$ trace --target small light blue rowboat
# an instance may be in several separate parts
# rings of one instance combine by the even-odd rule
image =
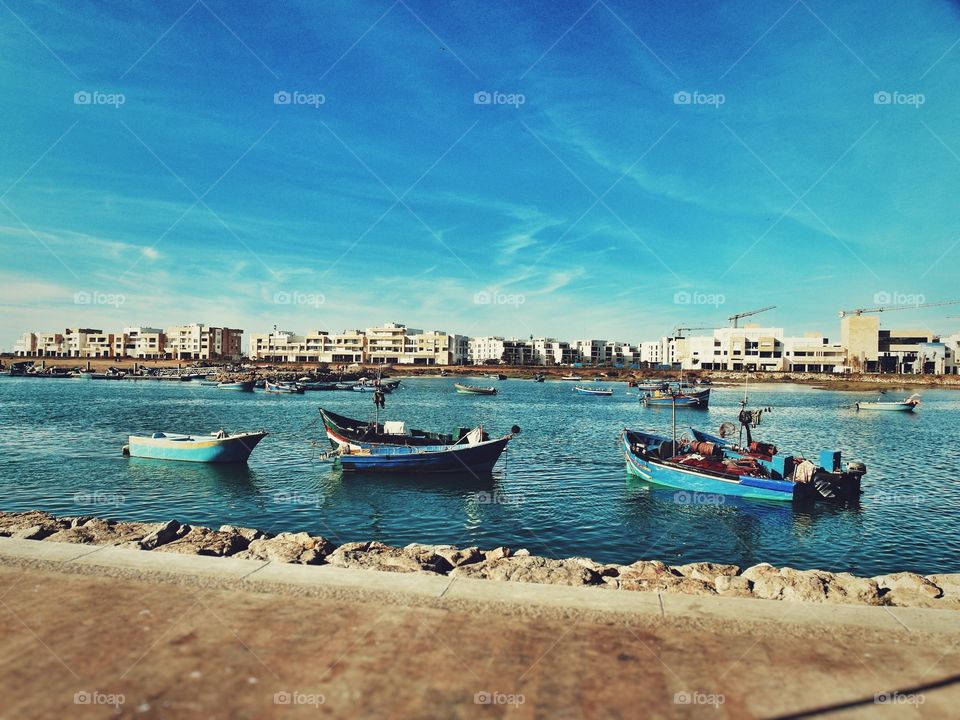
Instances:
[[[614,393],[612,389],[603,389],[580,386],[575,386],[574,391],[580,394],[598,396],[610,396]]]
[[[231,435],[221,430],[209,435],[194,435],[157,432],[150,435],[131,435],[123,449],[124,454],[133,457],[196,462],[219,463],[245,463],[257,444],[268,434],[264,431],[240,433]]]

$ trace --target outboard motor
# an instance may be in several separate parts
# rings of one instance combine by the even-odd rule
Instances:
[[[866,474],[867,470],[865,463],[852,461],[847,463],[846,471],[851,474],[862,475]]]

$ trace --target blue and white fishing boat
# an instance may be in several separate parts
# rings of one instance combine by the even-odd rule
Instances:
[[[784,501],[803,500],[858,501],[862,476],[866,473],[866,466],[852,461],[844,471],[841,466],[841,454],[837,451],[821,451],[816,462],[799,456],[779,455],[776,447],[771,444],[753,441],[750,431],[751,426],[756,427],[764,410],[750,411],[742,407],[739,417],[742,426],[741,433],[746,432],[746,444],[741,447],[726,437],[736,428],[730,423],[723,423],[718,437],[694,430],[692,439],[686,434],[677,439],[675,425],[672,437],[625,429],[620,436],[628,473],[649,482],[690,492]]]
[[[378,385],[374,383],[361,383],[353,386],[351,390],[359,392],[374,392],[379,389],[384,393],[390,393],[394,389],[395,385],[389,384],[384,384]]]
[[[710,388],[701,390],[695,391],[682,391],[662,390],[640,394],[640,400],[646,406],[661,406],[688,407],[705,409],[709,406]]]
[[[221,430],[207,435],[194,435],[157,432],[150,435],[131,435],[128,439],[128,444],[123,447],[123,453],[132,457],[195,462],[216,463],[245,463],[255,447],[267,435],[266,431],[238,433],[232,435]]]
[[[219,382],[216,386],[217,388],[222,390],[245,391],[253,391],[257,381],[255,380],[245,380],[247,381],[224,382]]]
[[[305,389],[295,382],[281,382],[273,383],[269,381],[265,381],[264,390],[265,392],[275,394],[303,394]]]
[[[343,471],[362,472],[366,471],[415,474],[434,473],[470,472],[476,474],[491,472],[513,435],[507,435],[498,439],[484,441],[480,440],[482,430],[478,427],[460,442],[454,445],[404,446],[382,445],[357,449],[343,447],[336,453]]]
[[[379,421],[379,412],[373,421],[358,420],[320,408],[319,410],[327,436],[334,450],[344,447],[357,450],[381,445],[420,446],[454,445],[462,441],[474,429],[462,427],[457,428],[452,434],[408,428],[404,421]],[[485,441],[490,438],[481,428],[480,440]]]
[[[595,396],[610,396],[614,393],[612,389],[604,389],[579,386],[575,386],[573,391],[579,394]]]
[[[920,396],[916,393],[901,401],[886,401],[882,400],[883,392],[876,402],[856,402],[856,410],[875,411],[914,412],[920,403]]]

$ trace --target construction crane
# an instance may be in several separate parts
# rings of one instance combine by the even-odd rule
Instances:
[[[905,305],[884,306],[875,308],[861,308],[849,310],[843,310],[839,311],[839,317],[843,318],[849,315],[861,316],[864,313],[875,313],[899,310],[908,310],[960,304],[960,300],[946,301],[931,303],[924,303]]]
[[[679,327],[679,326],[675,328],[674,333],[675,336],[681,336],[685,335],[688,331],[712,330],[717,329],[714,327]]]
[[[741,318],[749,317],[755,315],[774,309],[777,306],[768,306],[759,309],[736,314],[727,319],[732,323],[731,327],[736,328],[738,327],[738,323]]]

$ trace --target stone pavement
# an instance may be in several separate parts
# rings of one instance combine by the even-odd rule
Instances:
[[[618,593],[589,588],[539,585],[157,553],[111,547],[0,539],[0,718],[183,717],[262,718],[279,717],[504,718],[775,717],[951,717],[960,705],[960,626],[953,611],[904,608],[837,606],[644,592]]]

